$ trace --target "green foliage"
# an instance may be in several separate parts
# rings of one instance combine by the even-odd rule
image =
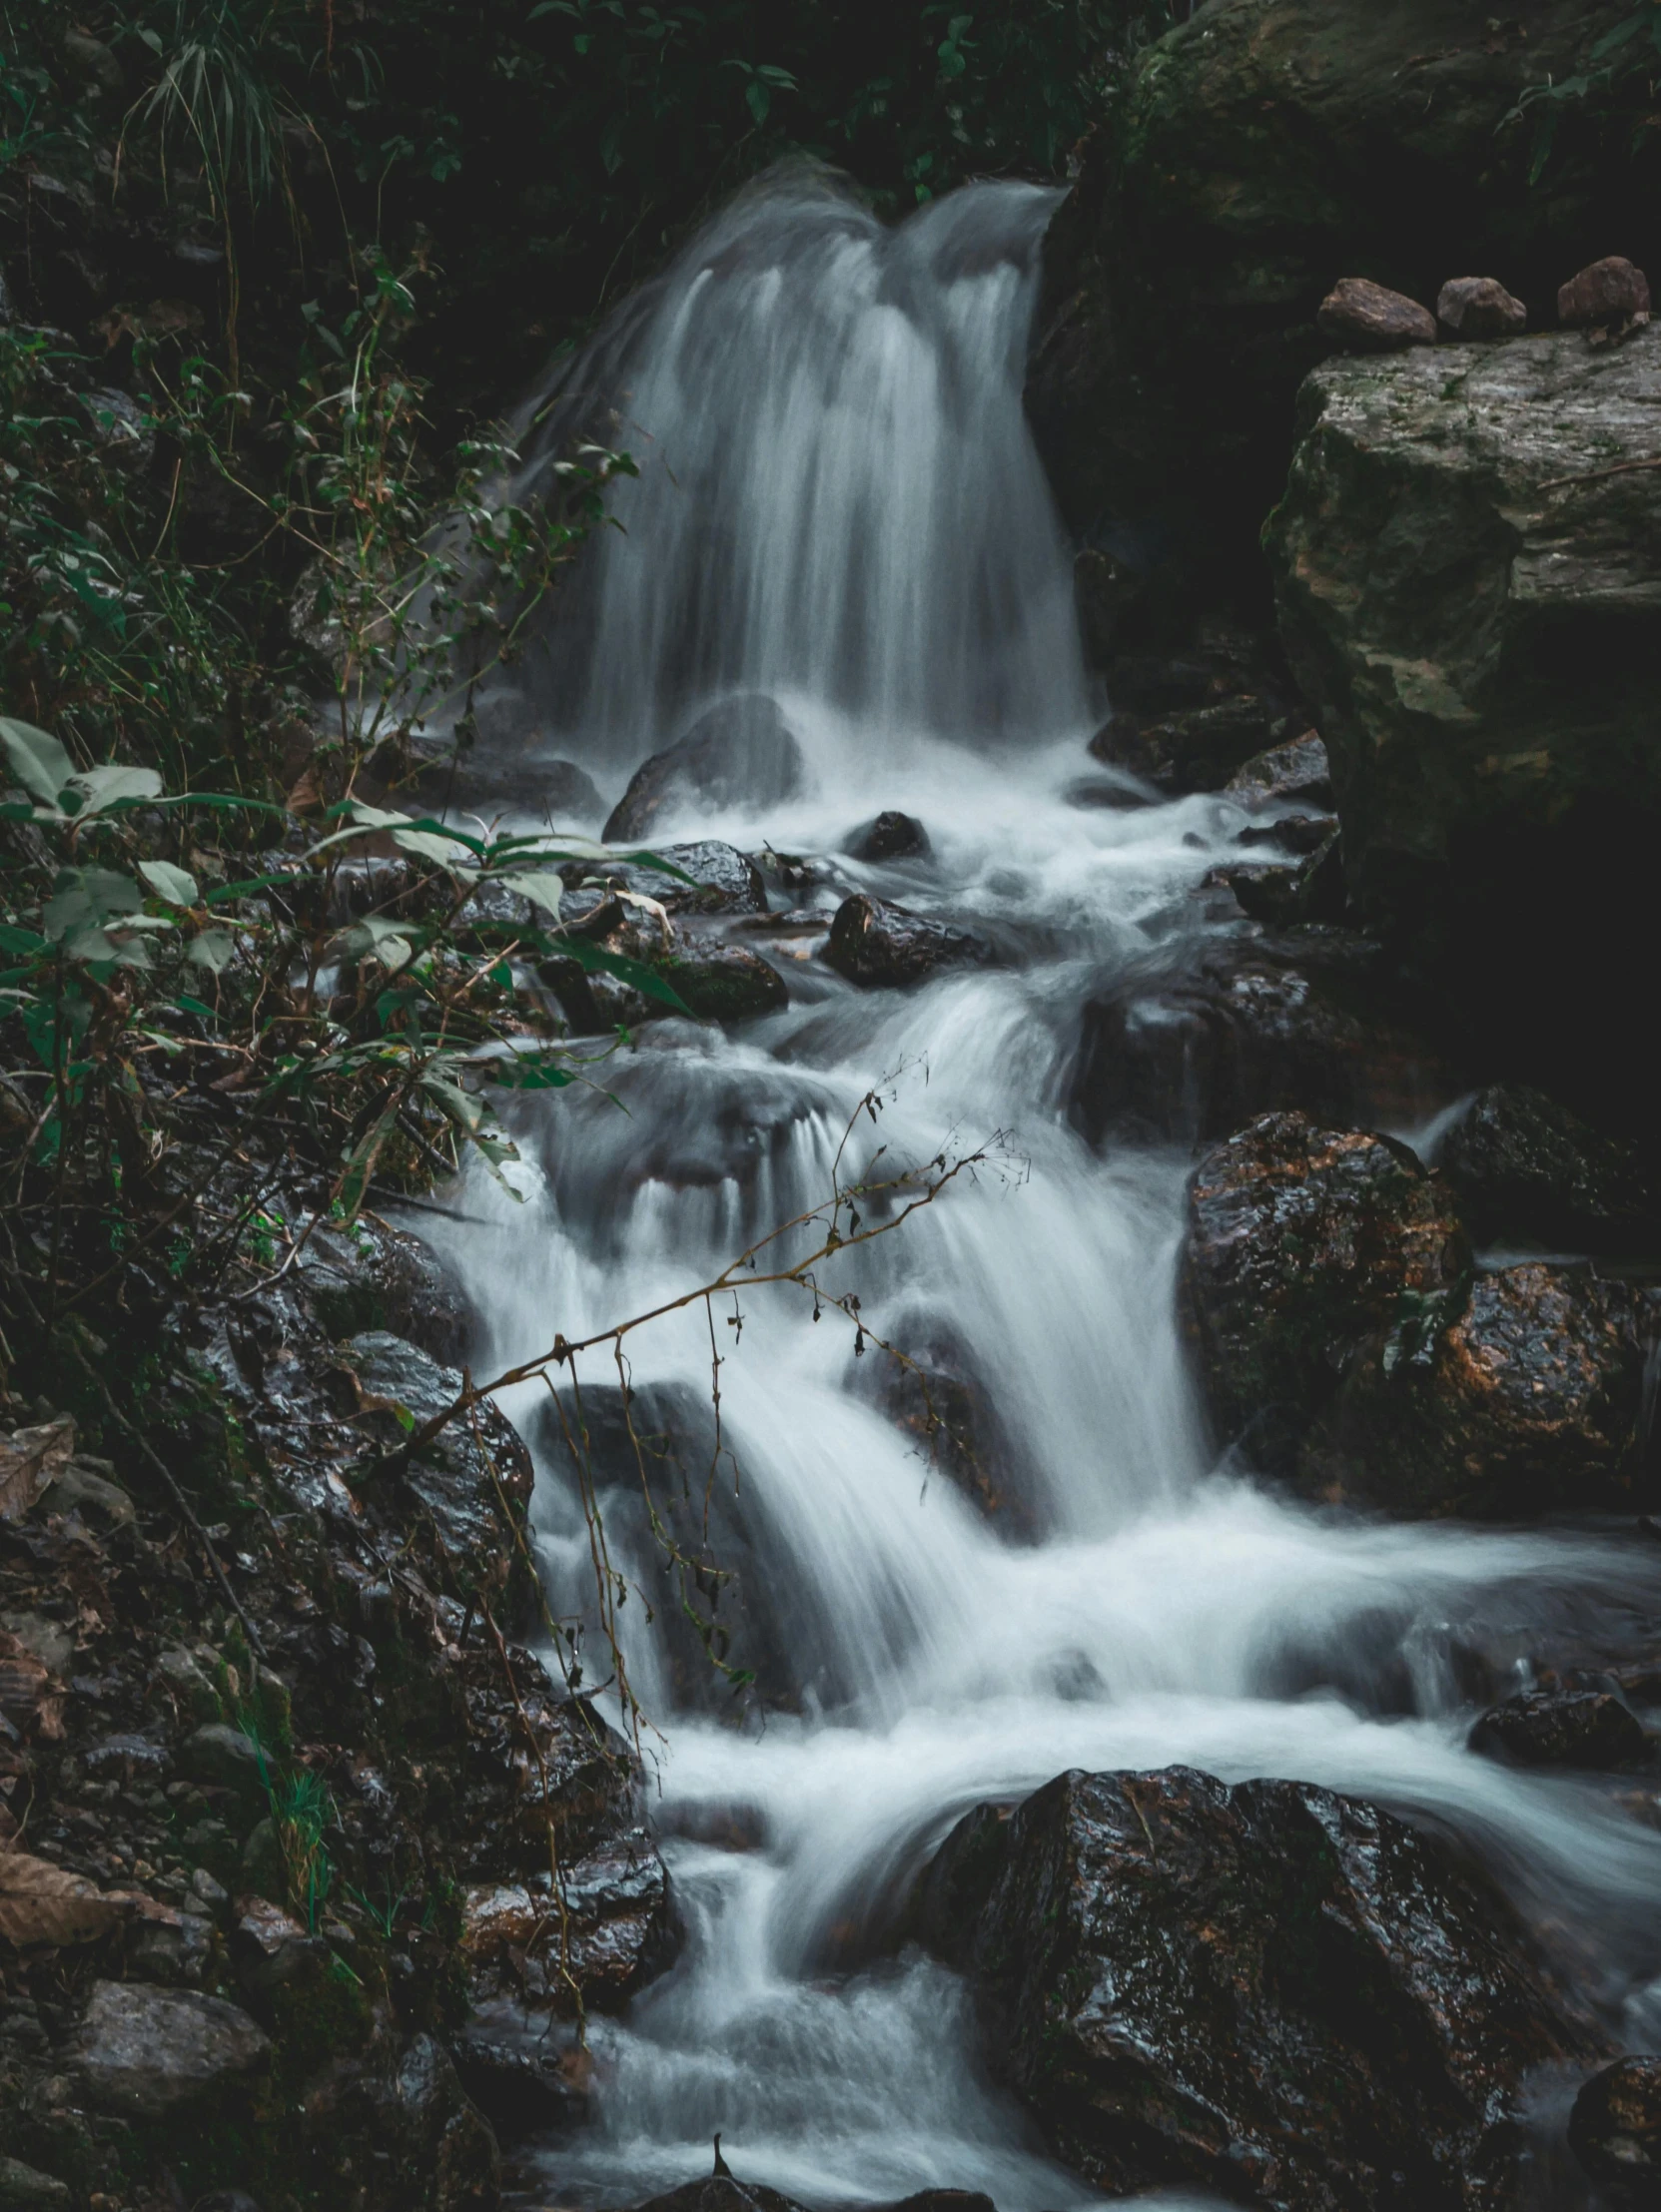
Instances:
[[[1568,78],[1532,86],[1503,122],[1510,127],[1531,116],[1535,126],[1530,165],[1531,179],[1538,183],[1553,156],[1562,120],[1574,109],[1605,109],[1628,123],[1633,154],[1649,150],[1661,128],[1661,101],[1656,88],[1661,75],[1661,0],[1638,0],[1631,14],[1593,44],[1587,69]]]

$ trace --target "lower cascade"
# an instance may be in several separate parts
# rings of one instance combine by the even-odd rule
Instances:
[[[1517,2175],[1549,2205],[1572,2086],[1608,2058],[1661,2040],[1661,1840],[1606,1778],[1497,1758],[1467,1742],[1478,1710],[1534,1688],[1526,1654],[1593,1643],[1596,1621],[1661,1614],[1661,1552],[1556,1494],[1549,1527],[1374,1519],[1329,1473],[1359,1413],[1347,1399],[1216,1462],[1183,1339],[1214,1276],[1181,1269],[1194,1150],[1289,1099],[1254,1095],[1217,1123],[1181,1022],[1182,989],[1276,983],[1271,941],[1206,879],[1238,862],[1249,793],[1167,797],[1082,753],[1098,720],[1073,624],[1070,565],[1021,405],[1046,194],[975,186],[885,233],[819,181],[788,177],[739,198],[588,360],[642,466],[614,533],[567,597],[587,661],[556,626],[480,723],[479,772],[533,825],[554,749],[588,770],[614,846],[696,854],[711,937],[783,981],[743,1024],[656,1019],[574,1089],[517,1099],[518,1200],[473,1176],[448,1217],[420,1217],[471,1299],[478,1376],[677,1299],[851,1178],[972,1160],[905,1223],[822,1264],[826,1308],[798,1285],[751,1284],[650,1326],[502,1402],[537,1459],[534,1536],[553,1615],[585,1622],[583,1669],[622,1727],[570,1437],[583,1426],[614,1596],[609,1623],[644,1721],[645,1820],[667,1864],[679,1952],[617,2010],[590,2009],[581,2110],[517,2151],[526,2201],[631,2205],[707,2173],[712,2138],[740,2178],[818,2207],[962,2190],[1037,2212],[1163,2187],[1161,2202],[1495,2206]],[[1458,1098],[1431,1063],[1392,1065],[1338,1124],[1385,1132],[1358,1166],[1419,1269],[1377,1290],[1380,1327],[1467,1281],[1463,1234],[1385,1184],[1435,1157]],[[694,1572],[683,1583],[641,1504],[641,1468]],[[1414,1430],[1368,1464],[1441,1467]],[[1450,1943],[1467,1942],[1485,1978],[1442,1987]],[[1428,1476],[1400,1491],[1433,1513],[1462,1502]],[[1039,1971],[1061,1914],[1069,1946],[1055,1986]],[[1510,1963],[1484,1914],[1527,1930]]]

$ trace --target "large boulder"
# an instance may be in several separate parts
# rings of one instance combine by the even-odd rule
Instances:
[[[1599,37],[1630,13],[1629,0],[1534,0],[1500,18],[1460,0],[1214,0],[1137,56],[1086,146],[1080,181],[1050,228],[1027,405],[1064,512],[1086,544],[1085,563],[1109,556],[1120,573],[1121,635],[1196,602],[1237,603],[1257,589],[1257,529],[1282,488],[1297,382],[1335,344],[1316,327],[1323,300],[1342,276],[1370,279],[1427,304],[1458,271],[1491,271],[1546,319],[1564,277],[1599,255],[1641,248],[1647,225],[1617,145],[1602,154],[1593,108],[1563,109],[1553,161],[1537,181],[1530,174],[1535,125],[1498,128],[1528,87],[1583,70]],[[1428,357],[1417,348],[1393,361],[1409,366]]]
[[[1369,1122],[1412,1124],[1436,1108],[1458,1086],[1439,1053],[1401,1024],[1380,976],[1376,947],[1340,928],[1298,925],[1272,935],[1214,938],[1175,961],[1117,977],[1082,1007],[1067,1085],[1068,1111],[1090,1142],[1113,1138],[1207,1144],[1271,1109],[1297,1109],[1337,1126]]]
[[[1383,932],[1475,1047],[1578,1103],[1614,1100],[1642,1126],[1649,1051],[1630,1013],[1628,977],[1651,968],[1661,944],[1647,877],[1661,821],[1661,758],[1654,701],[1661,670],[1661,475],[1654,464],[1661,413],[1661,331],[1650,329],[1619,346],[1593,351],[1579,334],[1326,363],[1304,385],[1291,476],[1266,532],[1283,639],[1329,748],[1351,894],[1365,923]]]
[[[1648,1297],[1584,1271],[1533,1263],[1475,1273],[1448,1187],[1394,1140],[1368,1132],[1323,1130],[1295,1113],[1267,1115],[1205,1155],[1192,1182],[1180,1292],[1186,1330],[1217,1439],[1315,1497],[1419,1514],[1517,1517],[1546,1510],[1631,1507],[1651,1481],[1642,1450],[1643,1373],[1659,1316]]]
[[[1299,1112],[1265,1115],[1204,1157],[1191,1184],[1182,1287],[1183,1311],[1219,1440],[1240,1443],[1257,1463],[1275,1472],[1290,1473],[1312,1421],[1330,1403],[1364,1348],[1389,1331],[1405,1305],[1426,1312],[1456,1289],[1466,1266],[1465,1245],[1446,1190],[1405,1147],[1375,1133],[1319,1129]]]
[[[1001,1823],[976,1813],[976,1850],[956,1853],[954,1954],[973,1970],[987,2001],[994,2063],[1029,2105],[1053,2150],[1095,2186],[1116,2195],[1163,2188],[1195,2190],[1277,2212],[1377,2212],[1407,2205],[1492,2212],[1509,2203],[1525,2153],[1524,2086],[1531,2068],[1595,2056],[1596,2044],[1560,2011],[1497,1896],[1445,1847],[1374,1805],[1294,1782],[1250,1781],[1233,1788],[1190,1769],[1144,1774],[1063,1774]]]
[[[1544,1094],[1523,1086],[1503,1085],[1482,1091],[1445,1138],[1436,1163],[1453,1187],[1473,1237],[1480,1243],[1505,1243],[1627,1257],[1661,1250],[1661,1188],[1639,1145],[1595,1130]]]
[[[699,811],[762,810],[792,798],[803,785],[804,769],[799,745],[774,700],[762,693],[740,694],[707,709],[673,745],[647,759],[634,774],[623,797],[606,821],[603,835],[609,844],[645,838],[664,820]]]
[[[74,2050],[74,2065],[91,2102],[101,2109],[135,2120],[162,2120],[189,2105],[244,2088],[269,2065],[271,2044],[263,2029],[239,2007],[205,1994],[100,1980],[95,1984]]]

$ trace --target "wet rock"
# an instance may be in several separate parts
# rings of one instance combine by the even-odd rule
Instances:
[[[795,796],[805,775],[799,745],[775,702],[761,693],[741,694],[706,710],[673,745],[642,763],[604,827],[605,843],[629,842],[647,836],[664,818],[693,811],[738,808],[761,811]]]
[[[574,2023],[559,2021],[516,2000],[503,1999],[477,2007],[451,2042],[451,2055],[463,2089],[502,2140],[575,2122],[588,2112],[593,2063]]]
[[[1181,2187],[1282,2212],[1373,2212],[1410,2203],[1481,2212],[1509,2199],[1526,2148],[1519,2114],[1530,2069],[1591,2055],[1589,2036],[1567,2020],[1528,1961],[1502,1902],[1436,1843],[1369,1803],[1293,1782],[1253,1781],[1232,1788],[1190,1769],[1144,1774],[1062,1775],[1007,1822],[1001,1864],[966,1948],[988,2002],[994,2062],[1028,2104],[1054,2151],[1095,2186],[1115,2194]]]
[[[750,949],[689,937],[678,939],[674,950],[660,965],[660,973],[697,1019],[735,1023],[784,1009],[788,1004],[788,991],[781,976],[766,960]]]
[[[1472,1235],[1479,1244],[1510,1243],[1597,1254],[1629,1256],[1661,1249],[1661,1192],[1639,1145],[1598,1132],[1545,1094],[1524,1086],[1502,1085],[1482,1091],[1444,1140],[1436,1163],[1454,1189]]]
[[[680,1934],[663,1862],[648,1832],[636,1828],[561,1868],[561,1887],[556,1891],[546,1868],[520,1882],[474,1885],[463,1900],[461,1950],[475,2002],[513,1994],[556,2013],[574,2013],[577,1988],[589,2010],[615,2010],[671,1962]]]
[[[451,1422],[415,1456],[403,1456],[412,1425],[417,1427],[447,1410],[461,1390],[461,1375],[403,1338],[385,1330],[370,1330],[351,1338],[341,1349],[365,1425],[386,1453],[398,1455],[395,1479],[408,1501],[425,1517],[445,1555],[456,1563],[490,1558],[502,1535],[501,1499],[522,1504],[528,1498],[533,1478],[528,1453],[510,1425],[492,1404],[475,1407],[464,1421]]]
[[[491,2212],[499,2197],[499,2152],[488,2124],[466,2097],[448,2055],[430,2034],[415,2035],[397,2069],[396,2092],[408,2193],[404,2200],[428,2212]]]
[[[901,988],[923,982],[945,968],[986,963],[992,957],[989,945],[968,931],[858,893],[837,909],[824,952],[825,960],[849,981],[870,988]]]
[[[267,2035],[243,2010],[220,1999],[191,1992],[101,1981],[96,1984],[74,2051],[74,2065],[92,2102],[103,2109],[137,2120],[159,2120],[194,2102],[246,2084],[266,2066],[272,2049]]]
[[[846,850],[851,858],[866,863],[925,857],[932,851],[930,841],[921,822],[899,811],[884,811],[852,833],[847,841]]]
[[[366,1213],[350,1224],[324,1223],[315,1228],[298,1263],[315,1314],[332,1336],[345,1338],[371,1331],[391,1332],[411,1342],[439,1362],[458,1361],[465,1348],[471,1318],[464,1298],[429,1247],[417,1237]]]
[[[1300,860],[1248,859],[1227,862],[1207,872],[1203,887],[1228,889],[1245,915],[1271,928],[1283,930],[1303,922],[1339,922],[1347,900],[1341,860],[1341,835],[1331,818],[1292,817],[1243,834],[1240,843],[1281,844],[1293,851],[1306,847],[1306,857]]]
[[[1417,302],[1365,279],[1341,279],[1322,303],[1316,319],[1323,336],[1357,351],[1390,352],[1409,346],[1434,344],[1437,336],[1436,319]]]
[[[10,2156],[0,2155],[0,2212],[70,2212],[72,2193],[67,2184]]]
[[[1224,786],[1224,795],[1250,809],[1293,803],[1324,810],[1332,805],[1330,765],[1324,741],[1311,729],[1248,760]]]
[[[1527,327],[1527,308],[1494,279],[1467,277],[1448,281],[1441,289],[1437,303],[1437,320],[1443,329],[1461,340],[1494,340],[1515,336]]]
[[[1388,1330],[1407,1300],[1426,1311],[1457,1290],[1467,1260],[1447,1190],[1404,1147],[1381,1135],[1318,1129],[1301,1112],[1267,1114],[1205,1156],[1191,1184],[1181,1287],[1182,1312],[1215,1430],[1221,1442],[1240,1442],[1256,1464],[1282,1475],[1293,1470],[1303,1438],[1369,1344]]]
[[[626,1557],[655,1614],[675,1706],[730,1715],[736,1699],[753,1696],[764,1704],[794,1707],[812,1670],[822,1602],[783,1547],[768,1544],[760,1503],[730,1442],[717,1438],[709,1397],[687,1384],[652,1384],[635,1389],[626,1403],[620,1387],[584,1387],[580,1411],[565,1393],[543,1408],[532,1434],[543,1459],[564,1479],[575,1473],[574,1452],[582,1452],[614,1557]],[[643,1496],[643,1476],[668,1544],[654,1534]]]
[[[267,1793],[263,1757],[253,1740],[244,1732],[219,1722],[199,1726],[181,1745],[178,1758],[179,1770],[186,1778],[228,1792],[250,1804],[263,1804]]]
[[[1655,2203],[1661,2193],[1661,2056],[1627,2056],[1593,2076],[1578,2093],[1569,2119],[1569,2143],[1583,2166],[1614,2205],[1636,2212]]]
[[[1022,1537],[1034,1534],[1034,1518],[1027,1484],[1014,1444],[962,1344],[947,1329],[898,1324],[889,1334],[914,1364],[907,1368],[881,1352],[869,1352],[859,1367],[863,1384],[885,1415],[914,1440],[922,1468],[939,1471],[1006,1536]]]
[[[1648,1050],[1628,1016],[1621,978],[1661,958],[1661,924],[1642,884],[1661,826],[1661,760],[1651,742],[1661,629],[1636,612],[1661,601],[1661,474],[1652,467],[1661,383],[1661,336],[1652,329],[1622,348],[1591,354],[1574,334],[1529,338],[1459,355],[1456,374],[1439,351],[1326,362],[1303,385],[1291,476],[1264,532],[1285,646],[1329,748],[1351,891],[1364,925],[1379,932],[1474,1059],[1487,1058],[1582,1107],[1648,1125]]]
[[[1557,300],[1559,322],[1566,327],[1589,329],[1596,327],[1619,330],[1631,327],[1651,314],[1651,292],[1645,273],[1623,257],[1608,257],[1588,267],[1559,289]]]
[[[1455,1094],[1458,1084],[1435,1049],[1400,1025],[1378,979],[1377,948],[1348,931],[1299,925],[1274,938],[1209,940],[1181,966],[1172,963],[1120,979],[1082,1007],[1067,1099],[1073,1120],[1092,1143],[1111,1136],[1192,1144],[1213,1141],[1268,1109],[1297,1109],[1334,1124],[1411,1123]],[[1304,870],[1287,887],[1295,912],[1315,902]]]
[[[1092,740],[1090,750],[1096,758],[1140,777],[1168,796],[1222,789],[1245,764],[1264,750],[1277,717],[1276,702],[1259,694],[1245,693],[1150,722],[1118,717]]]
[[[713,2178],[692,2182],[654,2198],[637,2208],[637,2212],[804,2212],[804,2208],[796,2201],[764,2185],[738,2182],[721,2161]]]
[[[1400,1512],[1512,1518],[1548,1511],[1627,1510],[1650,1495],[1640,1444],[1645,1357],[1654,1322],[1629,1288],[1576,1271],[1529,1264],[1476,1274],[1466,1294],[1404,1304],[1390,1331],[1357,1357],[1327,1416],[1305,1444],[1298,1475],[1301,1486],[1323,1497],[1383,1505]]]
[[[1650,1746],[1641,1725],[1620,1699],[1609,1693],[1592,1691],[1566,1695],[1526,1694],[1508,1699],[1480,1716],[1469,1733],[1468,1748],[1482,1755],[1520,1766],[1579,1768],[1606,1771],[1647,1759]]]
[[[715,839],[653,848],[659,858],[672,864],[674,876],[642,864],[606,863],[599,873],[605,882],[657,902],[670,915],[726,916],[767,913],[769,904],[765,883],[756,862],[734,847]]]
[[[1337,819],[1332,814],[1283,814],[1267,820],[1251,823],[1238,833],[1236,843],[1246,849],[1271,847],[1305,857],[1318,853],[1338,830]]]

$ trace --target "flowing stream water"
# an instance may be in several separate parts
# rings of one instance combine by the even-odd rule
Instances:
[[[522,1205],[474,1179],[447,1238],[481,1320],[473,1371],[603,1327],[711,1276],[753,1236],[824,1197],[843,1137],[896,1163],[989,1144],[988,1164],[827,1278],[902,1344],[949,1344],[996,1414],[1018,1509],[987,1516],[882,1411],[851,1326],[794,1291],[756,1291],[716,1309],[725,1440],[716,1525],[734,1535],[771,1669],[764,1701],[686,1682],[662,1636],[672,1604],[660,1556],[619,1517],[613,1554],[661,1610],[652,1626],[637,1595],[618,1617],[635,1687],[654,1723],[652,1803],[688,1935],[677,1964],[619,2019],[594,2022],[595,2120],[539,2157],[551,2201],[624,2204],[706,2172],[715,2132],[736,2171],[819,2205],[894,2199],[929,2185],[987,2191],[1006,2212],[1089,2202],[982,2071],[963,1985],[893,1934],[908,1881],[957,1817],[983,1798],[1017,1799],[1063,1770],[1199,1765],[1224,1777],[1291,1776],[1372,1796],[1466,1836],[1640,2044],[1661,2030],[1653,1910],[1661,1842],[1592,1783],[1511,1772],[1468,1754],[1453,1644],[1661,1602],[1661,1576],[1629,1536],[1369,1524],[1294,1505],[1212,1463],[1180,1354],[1173,1301],[1186,1157],[1082,1142],[1063,1106],[1070,1038],[1085,994],[1159,944],[1208,927],[1193,892],[1241,820],[1216,798],[1122,809],[1073,803],[1095,714],[1072,619],[1069,554],[1021,411],[1021,374],[1052,193],[974,186],[888,232],[825,183],[798,176],[741,197],[576,371],[585,404],[602,385],[643,468],[524,686],[518,803],[534,820],[543,755],[581,759],[614,800],[634,766],[725,690],[770,691],[804,748],[809,787],[766,813],[691,814],[653,831],[829,857],[836,879],[978,927],[1005,957],[906,994],[856,991],[788,937],[751,936],[788,975],[790,1008],[732,1034],[665,1020],[601,1072],[612,1095],[538,1094],[520,1109]],[[545,1417],[532,1397],[508,1406],[540,1453],[535,1523],[555,1607],[592,1611],[588,1534]],[[712,1326],[698,1307],[630,1339],[635,1385],[708,1402]],[[847,858],[849,832],[883,807],[923,819],[932,856],[878,867]],[[570,416],[569,381],[530,464],[544,469]]]

